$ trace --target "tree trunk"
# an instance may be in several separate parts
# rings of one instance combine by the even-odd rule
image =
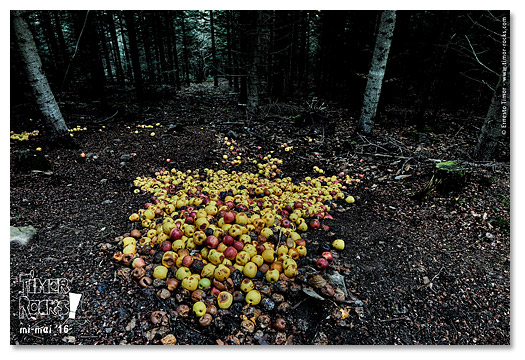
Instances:
[[[22,11],[13,11],[12,23],[18,47],[27,77],[28,83],[31,87],[35,100],[39,110],[46,121],[51,131],[51,138],[58,139],[64,139],[69,135],[67,126],[52,92],[46,77],[42,71],[42,66],[33,37],[27,22],[22,16]]]
[[[55,35],[55,31],[53,29],[51,22],[50,12],[45,10],[41,12],[41,25],[44,31],[44,34],[48,44],[49,44],[49,48],[51,55],[54,71],[54,73],[58,73],[58,69],[63,69],[63,65],[61,63],[61,59]]]
[[[258,71],[260,60],[260,56],[259,52],[261,39],[261,29],[259,29],[258,24],[260,23],[261,11],[242,11],[240,19],[241,27],[244,30],[241,36],[241,50],[244,60],[242,65],[246,75],[246,104],[248,113],[253,113],[259,104],[259,75]],[[244,95],[241,89],[241,96]]]
[[[151,41],[151,35],[148,26],[149,21],[146,17],[146,14],[142,13],[140,17],[141,30],[140,34],[142,35],[140,37],[142,42],[146,61],[148,82],[151,83],[157,82],[157,79],[152,60]]]
[[[53,19],[55,23],[55,27],[58,40],[59,47],[61,59],[61,64],[66,65],[68,61],[68,53],[64,38],[62,29],[62,25],[59,18],[59,14],[58,11],[53,11]]]
[[[188,50],[187,39],[186,29],[185,22],[185,15],[183,10],[181,13],[181,27],[183,51],[183,55],[184,81],[185,85],[188,86],[190,85],[189,70],[190,67],[189,62]]]
[[[217,70],[216,51],[215,36],[214,23],[214,19],[213,10],[210,10],[210,25],[211,35],[212,57],[212,62],[214,83],[214,87],[218,87],[218,77]]]
[[[493,159],[500,138],[502,134],[503,115],[508,113],[507,111],[503,112],[502,91],[503,91],[502,80],[502,76],[500,76],[496,87],[483,125],[480,133],[476,147],[474,150],[474,156],[477,160],[484,161],[488,161]]]
[[[226,19],[227,51],[227,59],[228,63],[227,67],[228,77],[228,82],[229,90],[231,90],[233,85],[233,77],[231,76],[233,72],[232,65],[232,40],[231,38],[232,26],[231,11],[227,10],[229,11],[226,11]]]
[[[171,15],[169,18],[169,24],[168,29],[172,47],[171,51],[173,59],[172,58],[173,65],[173,69],[175,77],[175,84],[177,90],[181,90],[181,83],[180,78],[179,63],[177,47],[177,39],[173,23],[174,19]]]
[[[103,50],[106,66],[107,76],[110,80],[112,82],[114,81],[112,68],[110,52],[108,48],[108,41],[106,35],[106,30],[105,30],[103,22],[100,23],[101,26],[102,24],[101,33],[100,31],[101,37],[101,43]]]
[[[113,51],[113,55],[115,63],[115,67],[118,85],[124,85],[124,75],[123,73],[120,52],[120,47],[117,38],[113,15],[110,10],[107,14],[107,18],[108,28],[112,45],[111,47]]]
[[[124,33],[123,18],[122,12],[120,12],[120,14],[116,16],[119,20],[120,32],[121,35],[124,52],[125,58],[125,67],[124,65],[125,72],[128,78],[132,79],[133,78],[131,70],[132,64],[131,66],[131,61],[129,52],[126,40]]]
[[[358,125],[358,131],[364,134],[370,134],[373,128],[383,80],[395,26],[396,15],[395,11],[383,11],[382,13],[374,51],[369,73],[360,117]]]
[[[107,106],[107,100],[105,94],[105,73],[101,55],[99,49],[98,43],[97,12],[85,11],[75,12],[75,31],[80,39],[79,46],[82,55],[81,60],[88,71],[89,75],[89,96],[93,98],[98,98],[102,104],[103,108]]]
[[[138,99],[142,98],[143,94],[143,82],[138,50],[136,38],[136,34],[134,17],[134,13],[131,11],[125,11],[124,13],[126,21],[130,46],[130,53],[133,69],[133,73],[136,92]]]

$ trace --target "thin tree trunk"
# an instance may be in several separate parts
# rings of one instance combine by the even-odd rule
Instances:
[[[62,25],[60,21],[58,11],[53,11],[53,19],[55,23],[55,27],[58,40],[59,48],[61,59],[61,63],[65,66],[67,63],[68,57],[68,53],[64,38],[62,29]]]
[[[124,77],[121,60],[119,43],[117,39],[117,36],[114,21],[113,15],[110,10],[107,14],[107,18],[108,28],[112,45],[111,47],[113,50],[113,55],[115,63],[115,67],[118,85],[124,85]]]
[[[50,13],[50,12],[45,10],[41,12],[42,29],[43,28],[45,36],[49,45],[54,71],[56,74],[59,69],[63,68],[61,61],[59,50],[55,35],[55,32],[52,27]]]
[[[146,62],[147,68],[148,80],[150,83],[157,82],[154,67],[152,60],[151,49],[151,35],[149,31],[147,17],[146,19],[146,14],[142,13],[140,17],[140,21],[142,29],[140,38],[141,38],[143,46]]]
[[[383,11],[382,13],[374,51],[367,82],[360,118],[358,125],[358,131],[365,134],[370,134],[373,129],[384,76],[394,30],[395,26],[396,15],[395,11]]]
[[[213,10],[210,10],[210,25],[211,35],[212,57],[212,64],[213,68],[212,70],[214,81],[214,87],[218,87],[218,77],[217,70],[216,51],[215,36],[214,23],[214,19]]]
[[[190,67],[189,62],[188,49],[187,42],[187,38],[185,22],[185,18],[184,11],[182,11],[181,14],[181,26],[183,51],[184,75],[184,82],[186,86],[190,86],[189,69]]]
[[[502,132],[503,114],[502,92],[503,88],[502,83],[502,76],[500,76],[492,98],[490,107],[489,108],[477,142],[476,148],[474,150],[474,155],[477,160],[484,161],[492,160],[496,151],[499,139],[501,138]]]
[[[103,50],[106,66],[107,75],[111,82],[114,82],[114,80],[111,61],[110,51],[108,49],[108,43],[106,35],[106,31],[103,25],[103,23],[98,22],[99,25],[102,25],[101,32],[100,31],[101,37],[101,42]]]
[[[233,71],[232,66],[232,40],[231,38],[232,26],[231,11],[226,11],[226,19],[227,51],[227,58],[228,64],[227,68],[228,76],[228,85],[230,90],[232,89],[233,83],[233,76],[231,76]]]
[[[174,22],[173,24],[174,19],[171,15],[170,17],[168,30],[170,34],[170,38],[172,38],[172,50],[171,50],[173,58],[173,63],[175,75],[175,82],[176,88],[177,90],[181,90],[180,72],[179,67],[179,63],[177,45],[177,39],[174,27]]]
[[[35,100],[39,110],[46,121],[51,131],[51,138],[60,138],[65,139],[68,134],[68,129],[48,82],[46,77],[42,71],[42,66],[33,37],[27,22],[23,17],[22,11],[13,11],[12,23],[15,37],[30,87],[31,87]]]
[[[142,74],[140,66],[139,54],[137,45],[135,24],[134,15],[133,11],[125,11],[124,13],[128,30],[128,34],[130,45],[130,52],[132,63],[134,80],[137,97],[140,99],[143,95],[143,83]]]
[[[124,51],[125,59],[125,72],[128,78],[133,79],[131,68],[132,67],[131,62],[130,56],[126,40],[124,33],[123,19],[122,11],[117,17],[119,20],[120,32],[121,34]]]

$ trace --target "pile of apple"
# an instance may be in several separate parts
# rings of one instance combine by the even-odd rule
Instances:
[[[155,177],[138,177],[133,181],[137,189],[152,194],[151,202],[128,218],[140,227],[118,238],[123,249],[112,256],[115,261],[132,267],[131,275],[141,287],[151,286],[157,278],[164,282],[167,289],[158,295],[166,298],[177,292],[188,295],[194,302],[193,311],[202,325],[210,324],[210,310],[203,301],[203,296],[213,296],[219,308],[226,309],[239,300],[255,306],[261,302],[262,297],[255,285],[263,283],[273,284],[279,281],[293,281],[298,273],[298,260],[307,254],[307,241],[300,235],[310,229],[329,230],[328,226],[320,222],[324,219],[332,219],[331,211],[337,206],[336,201],[341,200],[348,202],[351,197],[346,195],[347,185],[354,182],[348,175],[307,177],[301,183],[295,183],[289,178],[268,179],[256,174],[222,170],[216,171],[208,169],[182,172],[174,169],[157,172]],[[320,271],[328,268],[333,258],[331,251],[325,251],[315,263]],[[344,250],[344,240],[338,239],[331,244],[335,250]]]
[[[37,130],[33,130],[35,131],[29,132],[25,131],[19,134],[20,133],[16,133],[13,131],[10,132],[10,139],[13,140],[24,141],[28,141],[30,137],[34,137],[38,135],[39,133],[39,131]]]

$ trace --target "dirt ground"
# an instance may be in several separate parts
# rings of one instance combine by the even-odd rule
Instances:
[[[510,170],[505,153],[498,163],[470,163],[466,182],[447,192],[434,192],[420,201],[412,196],[430,181],[437,160],[467,160],[477,131],[462,115],[447,115],[450,126],[443,132],[430,130],[421,136],[403,120],[406,109],[386,107],[372,137],[353,136],[357,113],[329,103],[300,125],[293,118],[304,103],[273,103],[263,107],[257,119],[247,119],[234,94],[205,85],[196,85],[176,95],[162,94],[146,104],[136,104],[123,95],[113,100],[119,112],[111,119],[92,110],[93,105],[71,101],[62,105],[70,129],[78,125],[88,130],[73,132],[76,148],[55,147],[45,141],[45,132],[28,141],[11,141],[10,198],[11,226],[34,225],[38,236],[27,245],[11,244],[11,344],[159,344],[167,334],[173,334],[179,344],[510,344]],[[296,279],[299,288],[267,286],[267,297],[279,292],[289,307],[256,306],[273,320],[285,319],[285,329],[272,326],[247,329],[240,325],[244,316],[253,317],[253,311],[239,303],[226,310],[220,310],[210,327],[201,327],[194,316],[185,317],[174,310],[182,303],[189,304],[188,298],[173,296],[164,301],[156,295],[157,288],[139,288],[122,266],[111,261],[116,245],[114,238],[130,231],[134,225],[127,218],[151,199],[146,193],[134,194],[133,180],[139,176],[154,176],[161,168],[256,171],[252,164],[236,166],[221,163],[225,137],[235,138],[240,149],[255,156],[270,153],[283,160],[282,172],[296,181],[313,174],[312,166],[319,166],[330,176],[342,171],[361,181],[346,191],[357,199],[354,204],[339,203],[331,220],[322,220],[331,229],[306,232],[308,255],[299,265],[305,271],[315,271],[315,259],[336,238],[345,239],[346,245],[323,276],[342,274],[347,294],[342,302],[325,295],[322,301],[300,290],[306,284]],[[19,276],[31,272],[39,280],[67,278],[71,292],[83,294],[75,320],[52,314],[31,319],[19,319],[20,298],[25,294]],[[41,148],[51,167],[39,172],[23,169],[16,159],[19,150]],[[167,312],[168,324],[162,328],[151,324],[150,314],[158,309]],[[67,295],[38,295],[32,299],[66,299]],[[11,130],[35,130],[18,128],[14,117]],[[285,152],[284,143],[294,148]],[[151,124],[153,129],[136,127]],[[35,118],[35,127],[42,126]]]

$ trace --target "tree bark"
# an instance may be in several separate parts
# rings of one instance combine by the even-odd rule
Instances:
[[[183,56],[183,60],[184,78],[184,82],[186,86],[189,86],[190,84],[189,72],[190,68],[188,52],[187,38],[185,20],[185,15],[183,10],[181,13],[180,25],[181,23],[181,30],[182,42],[183,50],[182,48]]]
[[[226,31],[227,39],[226,37],[227,43],[227,59],[228,63],[227,67],[228,77],[228,85],[230,90],[232,89],[233,83],[233,76],[230,76],[233,74],[232,63],[232,40],[231,38],[232,26],[231,11],[227,10],[226,13]]]
[[[174,27],[174,19],[170,13],[168,30],[169,32],[169,37],[172,41],[170,43],[172,47],[171,49],[172,59],[173,68],[172,69],[174,72],[176,89],[181,91],[181,83],[180,78],[179,63],[177,47],[177,38]]]
[[[120,33],[121,35],[124,52],[125,58],[125,67],[124,65],[125,72],[128,78],[132,79],[133,78],[131,68],[132,67],[131,62],[130,56],[126,40],[124,33],[123,19],[121,18],[123,17],[122,12],[116,16],[119,20]]]
[[[51,132],[51,138],[56,139],[64,139],[69,135],[68,129],[48,82],[46,77],[42,71],[42,64],[31,32],[28,23],[22,16],[22,11],[13,11],[12,23],[16,40],[27,77],[28,83],[31,87],[35,100],[39,110],[46,121]]]
[[[135,26],[134,13],[131,11],[124,11],[127,27],[130,46],[130,53],[133,69],[133,73],[136,92],[138,99],[142,98],[143,94],[143,82],[138,50]]]
[[[213,10],[210,10],[210,25],[211,35],[212,57],[212,64],[213,68],[212,70],[214,81],[214,87],[218,87],[218,77],[217,70],[216,51],[215,36],[214,21],[214,17]]]
[[[110,34],[110,37],[112,45],[111,47],[113,51],[113,55],[115,63],[115,67],[118,85],[124,85],[124,77],[121,60],[119,43],[117,39],[116,29],[115,27],[113,15],[111,11],[108,11],[107,16],[108,29]]]
[[[476,147],[474,150],[474,156],[477,160],[484,161],[492,160],[496,151],[499,139],[501,138],[502,132],[503,112],[502,93],[503,89],[502,82],[502,77],[501,74],[496,87],[483,125],[480,133]]]
[[[370,134],[373,129],[384,76],[392,39],[395,26],[396,15],[396,11],[383,11],[382,13],[374,51],[369,73],[360,117],[358,125],[358,132],[365,134]]]

